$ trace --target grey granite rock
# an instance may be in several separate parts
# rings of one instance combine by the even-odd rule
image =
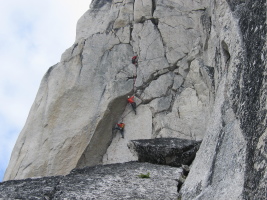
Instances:
[[[178,195],[177,190],[177,180],[178,180],[183,169],[166,166],[157,165],[146,163],[128,162],[130,163],[105,165],[72,170],[71,174],[64,176],[57,176],[29,179],[8,181],[0,183],[0,199],[50,199],[48,200],[56,199],[60,200],[65,199],[97,199],[101,200],[138,199],[155,199],[166,200],[164,199],[176,200]],[[140,178],[139,175],[149,173],[150,178]]]
[[[240,120],[240,125],[247,143],[247,152],[245,160],[246,164],[246,167],[244,179],[244,196],[249,199],[267,199],[267,152],[267,103],[266,99],[267,85],[267,79],[266,75],[267,67],[266,61],[267,47],[266,39],[267,29],[266,25],[267,23],[267,5],[265,0],[254,1],[250,0],[236,7],[235,13],[240,16],[239,24],[244,44],[245,55],[243,58],[243,67],[242,71],[238,66],[235,76],[235,80],[242,76],[242,83],[234,82],[233,102],[233,106],[235,114]],[[242,9],[241,5],[245,6]]]
[[[207,132],[188,176],[181,190],[181,195],[182,199],[214,199],[218,200],[233,199],[267,199],[267,184],[266,174],[267,170],[266,155],[266,132],[267,128],[266,119],[267,102],[266,97],[266,33],[266,0],[255,1],[251,0],[245,1],[227,1],[221,2],[221,4],[212,3],[212,10],[215,11],[211,17],[212,24],[211,31],[211,37],[218,35],[221,39],[221,50],[216,53],[215,77],[215,91],[216,95],[213,113],[208,123]],[[220,17],[223,20],[217,21]]]
[[[194,159],[197,151],[199,148],[201,142],[189,140],[174,138],[155,138],[157,139],[135,140],[131,141],[128,146],[131,150],[133,154],[137,154],[139,162],[147,162],[157,164],[167,165],[179,167],[183,165],[190,165]]]
[[[200,61],[191,61],[200,55],[202,32],[202,28],[197,22],[204,12],[206,2],[193,1],[185,4],[181,1],[165,1],[119,0],[113,1],[93,0],[89,10],[77,22],[77,31],[75,43],[63,53],[60,62],[48,70],[43,79],[26,123],[15,145],[4,180],[17,179],[40,176],[63,175],[68,174],[72,168],[134,160],[126,145],[130,139],[149,139],[155,137],[175,137],[191,139],[202,139],[204,135],[209,112],[213,104],[213,97],[209,93],[209,89],[198,70]],[[125,131],[125,142],[116,137],[112,135],[112,126],[121,121],[126,122]],[[127,103],[127,96],[134,94],[138,100],[137,116],[132,115],[131,108]],[[132,55],[138,55],[138,65],[137,69],[131,62]],[[138,79],[129,79],[136,74]],[[175,116],[180,112],[181,119]]]
[[[214,199],[218,200],[233,199],[266,199],[267,178],[266,145],[267,132],[266,125],[266,90],[266,0],[187,0],[153,0],[149,1],[139,0],[93,0],[89,10],[78,20],[76,42],[63,53],[60,62],[48,70],[43,79],[26,123],[16,143],[4,180],[41,176],[68,174],[73,168],[100,164],[122,162],[136,159],[127,148],[126,144],[132,139],[146,139],[171,137],[203,141],[181,190],[182,199]],[[125,121],[125,140],[119,139],[119,134],[112,135],[112,127],[119,121]],[[137,103],[137,115],[134,115],[126,99],[128,95],[135,95]],[[133,55],[137,55],[139,59],[137,67],[130,62]],[[137,75],[137,79],[129,78]]]

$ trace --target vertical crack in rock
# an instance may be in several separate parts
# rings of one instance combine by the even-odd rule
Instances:
[[[156,9],[156,4],[157,6],[156,1],[157,0],[152,0],[152,9],[151,7],[152,11],[152,16],[153,16]]]
[[[79,75],[77,76],[81,76],[81,74],[83,66],[83,57],[82,52],[79,56],[80,58],[80,62],[81,66],[79,71]]]
[[[105,85],[102,93],[100,97],[100,99],[102,99],[106,91],[106,87],[108,86]]]
[[[213,177],[216,172],[216,165],[217,157],[220,151],[221,147],[221,144],[222,146],[225,135],[225,128],[226,124],[223,118],[222,120],[221,129],[219,135],[218,133],[216,148],[215,146],[214,154],[212,159],[212,163],[210,169],[210,173],[207,181],[208,185],[212,185],[213,179]],[[223,116],[225,116],[225,113],[229,106],[229,102],[224,102],[224,103],[221,109],[222,115]]]
[[[215,67],[213,67],[217,70],[217,74],[218,73],[216,78],[217,80],[217,82],[215,82],[215,91],[216,91],[218,87],[218,83],[222,76],[221,65],[221,55],[219,47],[216,47],[215,54],[215,59],[214,57],[215,61]]]
[[[206,11],[202,14],[200,20],[201,18],[201,21],[205,34],[204,49],[203,47],[204,51],[208,49],[208,43],[210,36],[211,28],[212,24],[211,17],[210,15],[209,17],[208,10],[207,8]]]
[[[83,65],[83,54],[84,48],[86,41],[85,39],[82,44],[82,47],[79,55],[80,59],[80,62],[81,66],[79,71],[79,75],[78,76],[80,77],[82,71]]]
[[[176,99],[177,95],[176,97],[176,94],[172,94],[171,96],[171,100],[169,108],[165,111],[168,113],[171,113],[173,109],[174,103]],[[178,109],[178,108],[177,107],[177,109]],[[179,115],[179,114],[178,113],[178,115]]]
[[[159,19],[154,17],[154,13],[156,9],[156,0],[150,0],[152,1],[152,5],[151,10],[152,8],[151,12],[153,17],[151,18],[151,22],[156,26],[158,26],[159,20]]]
[[[129,42],[130,44],[133,39],[132,38],[133,27],[133,23],[130,23],[130,42]]]
[[[78,43],[75,43],[72,50],[71,55],[72,55],[75,49],[78,45]]]
[[[222,49],[225,62],[226,67],[228,68],[231,56],[230,55],[228,45],[224,42],[226,41],[222,41],[221,44]]]

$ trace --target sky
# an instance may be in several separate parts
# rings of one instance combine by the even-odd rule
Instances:
[[[31,107],[33,103],[43,76],[49,67],[59,62],[62,53],[68,48],[72,46],[75,40],[76,28],[76,24],[78,20],[89,8],[91,0],[48,0],[44,1],[38,0],[0,0],[1,5],[0,8],[0,181],[2,181],[13,148],[17,138],[25,123]]]

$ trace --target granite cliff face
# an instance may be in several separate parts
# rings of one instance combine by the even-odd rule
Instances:
[[[78,20],[76,41],[73,46],[64,52],[60,62],[48,70],[43,79],[26,123],[17,141],[4,179],[9,180],[40,176],[63,175],[67,174],[74,168],[138,160],[137,156],[128,149],[127,145],[130,140],[174,137],[184,139],[203,140],[189,174],[180,192],[182,199],[264,199],[266,192],[266,161],[267,157],[266,142],[267,137],[266,120],[266,0],[248,1],[214,0],[93,0],[89,10]],[[122,120],[125,124],[125,140],[118,134],[112,134],[112,127]],[[138,106],[136,116],[126,101],[128,95],[135,95]],[[131,63],[131,57],[138,54],[138,68]]]
[[[98,1],[92,1],[91,8],[79,20],[77,26],[77,36],[75,44],[63,53],[61,62],[50,68],[43,78],[41,85],[25,126],[20,135],[14,149],[10,163],[5,175],[5,180],[58,174],[63,175],[69,173],[74,167],[92,166],[101,163],[105,164],[137,160],[128,149],[127,144],[129,140],[168,137],[175,137],[199,140],[203,138],[214,99],[213,68],[205,65],[199,56],[202,43],[206,40],[203,26],[200,19],[205,16],[205,2],[191,1],[184,5],[183,1],[145,1],[147,2],[129,0],[121,1]],[[112,135],[112,127],[122,120],[126,124],[125,131],[125,139],[121,139],[119,134]],[[138,107],[136,116],[126,101],[128,95],[135,94]],[[138,54],[139,60],[137,69],[131,62],[131,57]],[[137,74],[136,82],[130,78]]]

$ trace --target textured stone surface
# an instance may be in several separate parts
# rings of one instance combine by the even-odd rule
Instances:
[[[129,139],[147,139],[155,137],[178,137],[190,139],[202,139],[204,134],[209,111],[213,97],[206,92],[211,88],[201,78],[198,71],[199,63],[191,67],[187,59],[197,55],[201,33],[201,27],[194,20],[201,18],[203,5],[193,1],[188,4],[182,5],[182,1],[175,2],[169,1],[137,1],[129,0],[113,1],[93,0],[89,10],[81,17],[77,24],[77,34],[75,44],[64,52],[60,62],[49,69],[43,79],[35,101],[30,112],[28,119],[17,141],[4,180],[50,175],[62,175],[66,174],[75,167],[91,166],[96,164],[107,163],[107,156],[111,163],[133,160],[132,156],[126,146]],[[133,95],[133,88],[137,89],[136,95],[139,99],[137,112],[138,117],[131,114],[124,116],[129,106],[126,101],[127,94]],[[124,119],[126,123],[125,131],[126,139],[123,141],[116,137],[112,137],[112,128],[115,124]],[[138,55],[139,61],[137,69],[131,63],[132,55]],[[136,74],[137,70],[137,77],[135,87],[133,87],[134,80],[128,78]],[[176,121],[177,110],[181,110],[182,116]],[[173,26],[161,27],[173,22]],[[169,20],[170,14],[168,10],[172,10],[172,16]],[[175,7],[179,12],[175,12],[171,7]],[[179,61],[181,52],[183,60]],[[142,22],[136,24],[135,20]],[[187,18],[189,14],[192,19]]]
[[[266,56],[267,51],[266,34],[267,17],[266,12],[267,9],[266,0],[262,0],[258,1],[249,1],[244,5],[244,9],[241,15],[239,23],[246,52],[244,60],[243,71],[238,68],[234,78],[242,77],[242,81],[240,84],[234,83],[233,102],[233,106],[235,114],[240,120],[240,125],[247,143],[246,165],[244,191],[243,195],[248,198],[261,199],[267,198],[267,159],[267,148],[266,144],[267,136],[267,122],[266,118],[267,110],[267,103],[266,98],[267,84],[266,71],[267,73]],[[239,13],[238,8],[235,13]]]
[[[182,189],[183,199],[196,199],[200,198],[209,199],[242,199],[242,193],[244,181],[246,146],[246,142],[239,125],[239,120],[234,120],[234,113],[225,100],[223,96],[225,88],[225,80],[221,82],[217,92],[220,92],[221,96],[217,96],[214,113],[209,122],[210,125],[208,130],[191,168],[190,172]]]
[[[144,20],[152,18],[153,5],[152,1],[154,0],[135,0],[134,7],[134,21],[138,23],[144,21]]]
[[[63,53],[60,62],[48,70],[44,77],[24,128],[21,133],[14,148],[8,168],[5,175],[5,180],[48,175],[67,174],[72,168],[111,162],[121,162],[134,159],[126,147],[128,139],[172,137],[195,140],[203,140],[202,144],[181,191],[182,199],[265,199],[266,189],[266,79],[266,0],[223,0],[219,1],[209,0],[155,0],[151,1],[133,0],[93,0],[89,10],[80,19],[77,25],[77,37],[74,45]],[[121,141],[119,133],[112,136],[112,127],[119,121],[126,122],[125,133],[126,139]],[[138,105],[136,117],[126,101],[127,95],[136,95]],[[132,55],[137,55],[139,60],[137,69],[131,62]],[[133,75],[138,75],[134,86]]]
[[[173,64],[182,58],[186,56],[194,46],[195,41],[201,36],[202,29],[201,31],[199,24],[199,19],[201,15],[202,11],[206,9],[205,4],[209,1],[195,1],[191,0],[186,2],[182,0],[173,1],[173,0],[168,1],[162,0],[158,0],[156,3],[156,8],[153,16],[159,20],[158,27],[161,33],[163,42],[166,46],[166,56],[169,63]]]
[[[220,39],[220,50],[218,47],[215,56],[216,61],[215,78],[216,98],[212,117],[208,123],[208,129],[190,172],[181,191],[182,199],[266,199],[266,142],[264,145],[262,140],[266,140],[266,1],[258,1],[226,1],[219,4],[211,4],[212,8],[215,12],[211,17],[212,22],[211,37],[215,38],[210,40],[214,41],[217,35]]]
[[[171,199],[176,200],[178,195],[177,190],[177,179],[179,179],[182,169],[167,166],[155,165],[147,163],[128,162],[130,163],[108,165],[102,166],[89,167],[77,170],[73,170],[69,175],[65,176],[46,177],[33,179],[17,180],[0,183],[0,198],[6,199],[10,198],[11,199],[97,199],[104,200],[109,199],[113,200],[122,199],[161,199],[159,200]],[[150,172],[150,178],[139,178],[139,174],[146,174]]]
[[[132,54],[130,46],[126,44],[119,44],[113,36],[101,35],[95,35],[83,42],[83,51],[68,60],[64,60],[48,71],[44,78],[28,119],[13,151],[13,156],[18,159],[11,159],[10,164],[18,173],[6,170],[6,178],[20,178],[58,174],[65,174],[76,166],[94,165],[100,163],[112,138],[110,131],[123,112],[126,103],[125,98],[132,90],[132,80],[127,80],[127,76],[122,73],[127,66],[127,61]],[[102,44],[93,50],[89,46],[95,45],[96,40],[100,40]],[[113,64],[119,68],[110,67],[110,60],[115,59]],[[106,59],[101,60],[100,54]],[[117,59],[118,53],[122,59]],[[96,144],[100,148],[94,148]],[[42,155],[46,154],[45,159]],[[109,79],[113,81],[106,81]],[[111,50],[105,50],[111,48]]]
[[[157,139],[136,140],[132,140],[128,145],[133,154],[138,156],[138,162],[147,162],[156,164],[160,164],[173,166],[180,167],[183,165],[190,165],[194,159],[200,145],[200,142],[189,140],[173,138],[155,138]]]
[[[168,90],[168,88],[171,88],[173,83],[173,75],[170,73],[160,76],[158,79],[152,81],[149,86],[145,89],[141,97],[145,101],[150,101],[153,99],[161,97],[166,96],[166,94]]]
[[[137,160],[137,157],[132,154],[128,148],[127,145],[130,140],[141,139],[148,139],[152,138],[152,114],[149,108],[145,105],[141,105],[137,107],[137,111],[138,115],[135,115],[130,105],[128,105],[125,111],[122,116],[124,117],[123,122],[125,123],[124,140],[121,136],[119,131],[115,132],[114,138],[113,138],[112,142],[108,148],[106,153],[103,158],[103,164],[120,163]],[[143,126],[143,129],[138,128]]]

